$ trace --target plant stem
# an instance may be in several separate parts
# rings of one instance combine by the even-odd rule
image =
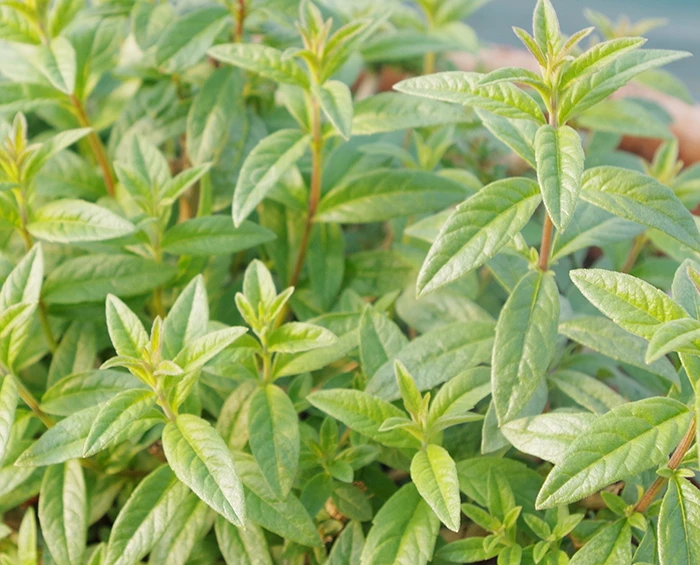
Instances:
[[[643,233],[636,236],[632,247],[629,252],[624,264],[621,270],[622,273],[629,273],[634,266],[638,257],[646,242],[646,235]]]
[[[542,238],[538,266],[543,272],[547,271],[549,262],[553,237],[553,224],[549,215],[546,211],[542,234]]]
[[[549,214],[545,208],[545,217],[543,227],[538,266],[543,271],[547,271],[549,265],[553,236],[553,223]],[[549,109],[549,125],[556,129],[558,128],[557,100],[554,94],[550,100]]]
[[[25,193],[26,188],[23,185],[20,190],[16,193],[19,210],[20,220],[21,224],[19,230],[24,242],[26,251],[29,252],[34,244],[33,236],[27,231],[28,218]],[[46,304],[40,298],[38,306],[40,320],[45,337],[51,353],[55,353],[58,346],[56,339],[54,337],[50,326]]]
[[[236,16],[236,23],[235,34],[234,38],[235,42],[242,42],[244,35],[244,23],[246,15],[246,11],[245,0],[238,0],[238,8]]]
[[[95,131],[91,130],[87,137],[89,144],[102,173],[107,191],[110,196],[115,196],[115,182],[104,145]],[[75,110],[79,124],[83,127],[92,128],[91,124],[84,107],[83,103],[74,95],[70,95],[70,101]]]
[[[688,450],[689,450],[695,437],[696,431],[696,418],[694,417],[689,428],[669,460],[668,468],[674,470],[678,468]],[[644,494],[635,507],[635,512],[643,513],[651,504],[668,479],[664,477],[658,477]]]
[[[312,155],[312,170],[310,194],[307,217],[292,275],[289,282],[289,286],[296,286],[299,280],[304,263],[316,209],[321,195],[322,173],[322,163],[323,141],[321,130],[321,124],[320,107],[318,101],[313,97],[312,104],[312,131],[313,138],[311,143]]]
[[[51,428],[54,424],[54,420],[41,409],[38,402],[33,395],[20,379],[12,374],[8,374],[4,378],[14,378],[15,384],[16,384],[19,396],[32,411],[47,428]]]
[[[163,390],[158,387],[156,390],[157,400],[159,404],[163,410],[166,416],[171,422],[175,422],[177,418],[177,414],[173,411],[171,406]]]

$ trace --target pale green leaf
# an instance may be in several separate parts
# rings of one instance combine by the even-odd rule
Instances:
[[[390,447],[418,447],[418,441],[411,435],[400,429],[383,432],[379,430],[386,419],[394,417],[404,417],[405,413],[393,405],[372,395],[357,390],[337,389],[315,391],[306,398],[311,404],[359,433]]]
[[[136,389],[121,392],[100,406],[100,410],[91,428],[85,443],[83,457],[89,457],[114,444],[131,424],[149,412],[155,405],[156,398],[154,393],[149,390]]]
[[[12,427],[14,423],[16,410],[19,397],[16,383],[13,376],[5,374],[0,385],[0,463],[3,461],[11,436]]]
[[[39,519],[43,535],[52,557],[57,565],[73,565],[82,561],[87,539],[88,518],[87,493],[82,467],[78,461],[72,460],[58,465],[50,466],[44,475],[39,500]]]
[[[298,418],[292,402],[284,391],[275,385],[269,384],[257,391],[251,399],[248,419],[249,439],[250,448],[276,498],[281,501],[289,494],[296,476],[300,453],[300,442]]]
[[[415,486],[409,482],[397,491],[382,507],[374,519],[361,555],[360,565],[383,565],[403,563],[414,565],[425,565],[431,560],[439,528],[439,521],[426,502],[422,499]]]
[[[247,328],[236,326],[215,331],[198,338],[189,343],[186,343],[184,347],[175,358],[174,362],[181,367],[188,373],[200,369],[209,361],[247,332]]]
[[[198,417],[187,414],[180,414],[175,422],[168,423],[163,432],[163,445],[166,457],[176,476],[213,509],[235,525],[242,525],[245,521],[245,508],[242,485],[234,468],[233,458],[225,442],[208,422]]]
[[[660,359],[650,364],[645,363],[645,355],[647,347],[646,341],[627,332],[605,318],[597,316],[587,316],[573,319],[560,324],[559,329],[560,333],[581,344],[620,362],[626,363],[657,375],[673,384],[680,384],[678,374],[668,359]]]
[[[460,524],[460,493],[456,467],[454,461],[446,450],[438,445],[431,444],[424,450],[418,451],[412,460],[410,470],[411,478],[421,496],[444,524],[453,531],[458,531]]]
[[[423,99],[395,92],[385,92],[367,98],[358,102],[355,106],[352,127],[353,135],[367,135],[414,128],[473,122],[474,118],[472,113],[460,107],[430,99]]]
[[[379,368],[366,387],[366,391],[381,398],[392,401],[400,397],[394,374],[394,358],[410,368],[419,390],[423,391],[428,390],[451,379],[466,370],[490,360],[493,346],[494,330],[494,322],[474,321],[442,326],[412,341],[392,359]]]
[[[558,290],[552,274],[532,270],[517,285],[503,307],[496,328],[492,364],[492,386],[494,403],[498,420],[501,425],[517,417],[533,396],[541,383],[554,356],[560,307]]]
[[[233,217],[235,225],[239,226],[247,218],[281,178],[304,154],[309,144],[310,137],[302,131],[291,129],[283,129],[275,132],[261,140],[248,155],[242,166],[236,185],[233,198]]]
[[[52,86],[64,94],[70,95],[74,92],[76,80],[76,54],[75,50],[68,39],[62,36],[51,39],[48,44],[40,46],[37,51],[36,58],[36,63],[38,68],[44,76],[48,79]]]
[[[270,334],[268,344],[268,349],[270,352],[293,353],[297,353],[331,345],[337,341],[337,337],[331,332],[323,327],[312,324],[301,322],[291,322],[281,326]]]
[[[291,84],[305,88],[309,86],[308,78],[294,59],[284,58],[283,53],[275,48],[259,44],[237,44],[218,45],[208,50],[209,56],[224,63],[230,64],[257,73],[266,78],[282,83]]]
[[[515,448],[523,452],[556,464],[561,461],[566,451],[573,440],[586,431],[587,427],[595,420],[595,415],[587,413],[574,413],[562,412],[560,413],[549,413],[510,421],[500,428],[502,433]]]
[[[233,525],[219,516],[215,524],[216,539],[224,559],[227,565],[274,565],[270,555],[267,541],[261,527],[254,525],[249,525],[244,529]]]
[[[177,255],[208,256],[217,255],[230,255],[246,249],[267,243],[275,239],[275,234],[269,230],[253,222],[243,221],[236,227],[230,217],[218,216],[205,216],[185,221],[174,226],[165,233],[162,245],[165,252]]]
[[[136,565],[147,555],[166,530],[170,522],[177,513],[183,499],[188,493],[187,487],[180,483],[167,465],[163,465],[148,475],[136,488],[119,513],[114,523],[107,548],[103,565]]]
[[[353,112],[353,107],[352,94],[347,85],[340,81],[334,80],[330,80],[319,86],[314,86],[313,91],[319,102],[324,114],[328,119],[340,136],[346,140],[350,138],[352,130]]]
[[[129,235],[135,231],[134,225],[130,222],[106,208],[81,200],[64,199],[49,203],[38,209],[33,215],[27,229],[31,234],[39,239],[54,243],[65,243],[88,242],[107,240]]]
[[[652,338],[659,327],[664,323],[688,317],[687,313],[666,294],[645,281],[627,274],[599,269],[577,269],[570,272],[571,279],[586,298],[605,315],[624,329],[647,340]]]
[[[545,120],[541,110],[533,98],[515,86],[509,83],[500,83],[484,86],[479,86],[479,81],[483,78],[483,74],[472,72],[450,71],[404,80],[394,86],[396,90],[409,94],[480,108],[507,118],[532,120],[544,124]]]
[[[620,217],[657,229],[695,250],[700,252],[700,234],[690,213],[670,189],[651,177],[638,172],[616,167],[603,166],[587,170],[584,174],[581,198]]]
[[[145,329],[139,318],[129,309],[130,308],[115,296],[110,294],[107,298],[106,303],[106,316],[107,326],[112,343],[118,355],[128,357],[137,358],[141,358],[149,339]]]
[[[646,39],[639,37],[623,37],[601,42],[593,46],[570,62],[561,76],[560,84],[563,89],[572,81],[583,77],[602,68],[624,54],[640,47],[646,43]]]
[[[543,200],[548,213],[555,227],[560,231],[564,231],[573,216],[579,196],[585,157],[579,134],[567,125],[556,128],[549,125],[542,125],[537,132],[534,144],[538,180],[542,191]]]
[[[219,34],[230,21],[230,12],[225,7],[216,5],[204,7],[195,7],[183,15],[174,19],[161,33],[155,47],[155,62],[158,67],[162,67],[165,72],[172,73],[185,69],[197,63],[205,54]]]
[[[160,285],[167,284],[178,272],[171,266],[133,255],[121,254],[90,254],[69,259],[53,270],[47,278],[44,285],[43,298],[48,304],[78,304],[84,302],[102,302],[110,293],[124,298],[145,294]]]
[[[426,294],[451,282],[482,265],[510,241],[527,223],[541,201],[539,186],[532,180],[517,177],[494,182],[490,184],[458,206],[443,226],[423,265],[418,278],[417,288],[420,294]]]
[[[623,518],[604,527],[581,548],[570,561],[570,565],[588,565],[594,563],[598,565],[632,565],[632,532],[629,522]]]
[[[398,169],[379,169],[353,176],[326,194],[320,201],[315,219],[320,222],[359,223],[377,222],[427,212],[437,211],[463,200],[468,194],[463,185],[453,180],[425,171]]]
[[[537,508],[548,508],[577,501],[617,481],[626,479],[667,461],[668,455],[680,441],[687,429],[692,415],[686,406],[673,399],[656,397],[622,405],[601,416],[572,442],[560,461],[549,474],[537,498]]]
[[[690,318],[676,320],[662,324],[655,332],[651,338],[645,358],[646,363],[651,363],[674,351],[676,352],[698,356],[700,353],[700,321]]]
[[[658,543],[659,557],[661,565],[691,565],[700,561],[700,494],[697,488],[689,481],[684,478],[676,477],[670,481],[668,488],[662,502],[658,520]]]

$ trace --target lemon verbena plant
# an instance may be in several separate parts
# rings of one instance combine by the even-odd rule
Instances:
[[[535,1],[532,33],[514,28],[532,58],[532,66],[481,73],[459,70],[455,52],[480,49],[468,19],[484,0],[204,0],[168,3],[138,0],[7,0],[0,7],[0,564],[73,565],[414,565],[487,562],[502,565],[700,564],[700,493],[697,486],[696,385],[700,376],[700,233],[691,211],[700,203],[700,168],[683,166],[666,111],[644,98],[612,95],[630,81],[688,102],[690,93],[664,66],[689,54],[644,47],[644,35],[657,21],[617,23],[589,11],[593,26],[566,36],[550,0]],[[623,135],[658,139],[661,143],[651,162],[621,149]]]

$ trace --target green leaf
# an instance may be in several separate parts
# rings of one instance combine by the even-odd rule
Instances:
[[[406,562],[415,565],[425,565],[431,560],[439,528],[439,521],[426,502],[422,499],[414,485],[409,483],[397,491],[382,507],[374,518],[372,527],[369,532],[361,556],[361,565],[381,565]]]
[[[231,453],[223,440],[209,423],[198,417],[187,414],[180,414],[175,422],[168,423],[163,432],[163,445],[166,457],[177,477],[214,510],[235,525],[242,525],[245,521],[245,509],[242,486],[235,470]]]
[[[291,322],[283,325],[270,334],[268,344],[268,349],[270,352],[291,353],[297,353],[331,345],[337,341],[336,336],[331,332],[323,327],[312,324],[300,322]]]
[[[442,227],[437,239],[431,248],[418,276],[417,288],[420,295],[426,294],[450,283],[467,273],[479,267],[495,255],[525,226],[539,204],[541,200],[539,185],[531,180],[517,177],[494,182],[490,184],[458,206]]]
[[[49,203],[38,209],[33,215],[27,229],[35,238],[54,243],[67,243],[88,242],[108,240],[125,236],[134,232],[136,227],[127,220],[105,208],[82,200],[63,199]]]
[[[53,270],[46,279],[43,292],[43,299],[50,304],[77,304],[85,302],[101,302],[110,294],[118,295],[124,298],[141,295],[169,282],[178,272],[171,266],[133,255],[119,254],[90,254],[69,259]]]
[[[218,255],[228,255],[269,242],[275,239],[275,234],[269,230],[253,222],[243,221],[236,227],[229,217],[219,216],[206,216],[188,220],[176,225],[166,232],[162,243],[163,251],[177,255],[207,256]]]
[[[354,136],[389,132],[406,129],[462,123],[470,123],[474,121],[473,114],[460,107],[430,99],[423,99],[395,92],[384,92],[358,101],[355,105],[352,126],[352,132]]]
[[[354,520],[347,523],[340,535],[336,539],[331,549],[327,565],[345,565],[349,563],[360,563],[361,555],[364,546],[365,540],[363,529],[359,521]]]
[[[161,34],[155,47],[155,64],[166,72],[171,73],[185,69],[197,63],[205,54],[219,34],[230,21],[230,12],[222,6],[211,6],[192,9],[185,14],[174,19]]]
[[[576,119],[577,127],[589,129],[595,132],[608,132],[621,135],[666,139],[672,136],[667,123],[662,118],[642,104],[629,99],[609,99],[601,102],[588,110]]]
[[[40,71],[48,80],[52,86],[64,94],[70,95],[74,92],[76,80],[76,52],[68,39],[64,37],[60,36],[52,39],[48,44],[42,45],[37,49],[36,60],[37,66]]]
[[[419,390],[424,391],[439,385],[466,370],[489,361],[493,346],[494,322],[474,321],[444,325],[410,342],[395,358],[410,368]],[[381,367],[367,384],[366,391],[386,400],[392,401],[400,397],[394,374],[394,359],[388,361]]]
[[[458,531],[460,526],[460,493],[456,467],[454,461],[446,450],[438,445],[431,444],[424,450],[418,451],[412,460],[410,470],[411,478],[421,496],[444,524],[453,531]]]
[[[159,194],[162,203],[172,203],[186,191],[190,187],[208,173],[211,167],[211,163],[204,163],[206,164],[197,165],[190,167],[182,171],[175,177],[167,181],[164,185],[160,187]]]
[[[282,129],[262,139],[247,156],[242,166],[234,192],[233,201],[233,213],[234,225],[239,226],[247,218],[286,172],[303,156],[309,144],[310,136],[301,131],[293,129]]]
[[[370,520],[373,514],[372,506],[368,498],[362,490],[353,484],[336,484],[331,496],[333,502],[340,513],[353,520],[364,522]]]
[[[250,521],[272,532],[289,541],[310,547],[322,547],[322,542],[315,525],[305,508],[297,498],[291,493],[282,501],[277,501],[262,473],[252,456],[237,451],[236,456],[236,465],[244,485],[246,506]]]
[[[7,375],[3,377],[0,387],[0,464],[3,460],[11,437],[11,432],[15,417],[16,409],[19,398],[17,387],[13,376]]]
[[[141,358],[144,350],[149,340],[148,336],[139,318],[129,309],[130,308],[115,296],[110,294],[107,298],[106,303],[106,316],[107,326],[112,343],[118,355],[128,357],[137,358]]]
[[[631,543],[632,535],[631,527],[627,519],[622,518],[604,527],[579,550],[570,561],[570,565],[587,565],[593,563],[603,565],[632,565],[632,547]]]
[[[184,288],[171,308],[163,322],[162,331],[162,340],[163,350],[167,359],[172,359],[182,350],[184,346],[203,336],[207,333],[207,326],[209,319],[209,310],[207,293],[203,275],[198,275]]]
[[[111,370],[92,370],[92,371],[73,373],[55,382],[44,394],[41,400],[41,409],[47,413],[62,416],[68,416],[76,412],[105,402],[122,392],[144,386],[141,382],[130,374],[121,371]]]
[[[440,210],[465,198],[468,194],[462,184],[431,172],[401,169],[378,169],[350,177],[347,181],[328,192],[320,201],[315,220],[321,222],[352,223],[365,223],[383,221],[399,217]]]
[[[548,508],[577,501],[616,481],[623,480],[666,461],[669,454],[680,441],[686,431],[692,416],[687,407],[674,399],[655,397],[622,405],[601,416],[589,426],[585,432],[573,441],[561,460],[549,474],[537,498],[537,508]]]
[[[397,359],[394,363],[394,368],[398,389],[405,408],[417,421],[421,418],[424,411],[424,402],[412,376],[402,362]]]
[[[72,459],[82,458],[84,444],[93,423],[100,409],[98,405],[77,412],[62,420],[48,430],[16,459],[15,465],[21,467],[32,467],[45,466],[60,463]]]
[[[572,319],[560,324],[559,329],[560,333],[579,343],[611,358],[626,363],[657,375],[673,384],[679,385],[680,383],[677,372],[668,359],[660,359],[650,364],[645,363],[645,355],[648,344],[642,339],[630,334],[604,318],[596,316],[588,316]]]
[[[308,88],[309,84],[308,78],[294,59],[284,57],[283,53],[277,49],[259,44],[244,44],[235,43],[231,44],[218,45],[208,50],[209,56],[224,63],[230,64],[257,73],[266,78],[282,83],[295,85],[304,88]]]
[[[560,369],[548,376],[549,381],[575,402],[594,413],[602,414],[626,402],[624,398],[607,385],[595,378],[577,371]]]
[[[387,402],[362,391],[342,389],[333,389],[313,392],[306,398],[311,404],[359,433],[390,447],[418,447],[418,441],[411,435],[400,429],[383,432],[380,429],[384,421],[393,417],[404,417],[404,412]]]
[[[17,556],[19,560],[19,565],[39,565],[37,550],[37,533],[35,513],[34,508],[30,506],[25,513],[20,524],[17,541]]]
[[[0,291],[0,311],[4,310],[9,307],[24,302],[29,303],[38,302],[40,295],[44,273],[44,262],[41,244],[36,244],[20,261],[12,270],[5,280]]]
[[[491,372],[489,368],[483,367],[477,367],[466,371],[450,379],[442,386],[431,402],[426,425],[431,426],[441,418],[449,418],[462,415],[476,406],[476,404],[488,396],[491,392]]]
[[[219,414],[217,425],[217,430],[232,450],[242,450],[248,442],[249,437],[248,416],[253,395],[258,389],[257,383],[252,380],[246,380],[236,387],[226,400]]]
[[[385,315],[368,306],[364,311],[360,322],[359,333],[359,344],[362,368],[366,376],[370,378],[386,363],[396,355],[408,344],[408,340],[398,326]]]
[[[564,231],[573,216],[579,196],[585,157],[579,134],[567,125],[556,128],[549,125],[542,125],[537,132],[534,145],[538,179],[542,192],[544,204],[555,227],[560,231]]]
[[[200,369],[209,361],[247,332],[247,328],[236,326],[215,331],[198,338],[191,342],[185,344],[185,346],[175,358],[174,362],[181,367],[187,373]]]
[[[216,515],[211,511],[205,503],[200,500],[192,493],[188,493],[185,499],[181,501],[177,512],[169,522],[168,527],[150,552],[149,561],[154,564],[183,565],[188,561],[197,543],[211,528]],[[221,518],[222,522],[229,523]]]
[[[501,427],[502,433],[515,448],[523,452],[556,464],[561,461],[570,444],[581,434],[585,432],[588,426],[595,421],[595,416],[588,413],[563,413],[549,413],[510,421]]]
[[[476,112],[484,127],[486,127],[495,137],[506,145],[527,162],[531,167],[536,168],[536,162],[534,146],[536,134],[539,128],[537,124],[529,120],[517,119],[511,119],[491,113],[482,109],[477,109]]]
[[[249,443],[251,451],[259,465],[272,491],[278,500],[282,500],[289,494],[296,476],[300,453],[300,440],[297,414],[293,404],[285,392],[275,385],[269,384],[254,394],[250,404],[249,415]]]
[[[571,279],[581,292],[595,307],[621,327],[629,332],[649,340],[664,323],[688,317],[687,313],[666,294],[645,281],[627,274],[599,269],[577,269],[570,272]]]
[[[638,74],[653,68],[690,56],[688,52],[654,49],[645,49],[625,53],[614,61],[598,71],[573,81],[561,97],[559,108],[559,122],[564,123],[601,101],[623,86]]]
[[[492,392],[498,421],[502,425],[517,417],[532,397],[543,380],[554,355],[559,317],[559,293],[552,274],[532,270],[517,285],[502,308],[496,328],[492,364]]]
[[[648,349],[645,358],[646,363],[651,363],[663,357],[673,351],[693,355],[700,355],[700,348],[698,345],[700,338],[700,322],[694,319],[687,318],[672,321],[661,325],[654,334],[650,341]]]
[[[193,164],[197,165],[216,160],[222,152],[228,136],[230,125],[237,113],[241,111],[241,99],[231,94],[238,91],[240,87],[240,78],[239,71],[227,67],[216,69],[210,76],[194,99],[187,116],[187,128],[186,132],[188,155]]]
[[[147,555],[166,530],[170,522],[177,513],[182,501],[188,494],[187,488],[180,483],[167,465],[163,465],[148,475],[135,489],[119,513],[114,523],[107,548],[103,565],[136,565]]]
[[[87,539],[88,516],[87,493],[81,465],[78,461],[72,460],[59,465],[50,466],[44,475],[39,498],[39,519],[43,536],[54,560],[57,565],[73,565],[82,561]]]
[[[322,86],[313,85],[312,90],[319,102],[323,112],[338,133],[344,139],[348,141],[351,135],[353,118],[353,104],[351,92],[347,85],[340,81],[334,80],[326,81]]]
[[[475,563],[488,560],[497,556],[500,551],[500,547],[493,548],[488,551],[484,548],[484,538],[480,536],[476,536],[457,540],[442,546],[435,554],[436,559],[442,559],[451,563]]]
[[[615,216],[580,199],[573,217],[564,234],[557,234],[553,249],[552,260],[556,260],[571,254],[577,251],[591,247],[603,247],[610,243],[616,243],[622,241],[628,241],[643,231],[644,227],[638,224]]]
[[[262,529],[255,525],[249,525],[244,529],[233,525],[218,516],[215,525],[216,538],[226,565],[273,565],[265,535]]]
[[[544,125],[545,120],[541,110],[534,99],[515,86],[509,83],[500,83],[484,86],[478,85],[483,76],[481,73],[452,71],[407,79],[398,83],[393,87],[398,91],[419,96],[481,108],[507,118],[533,120]]]
[[[696,487],[689,481],[683,478],[674,477],[670,482],[662,502],[658,520],[658,544],[659,556],[661,565],[690,565],[700,560],[700,495]]]
[[[135,421],[139,419],[147,413],[155,406],[156,398],[154,393],[149,390],[136,389],[121,392],[100,406],[100,410],[91,428],[85,443],[83,457],[90,457],[102,450],[114,444],[122,435],[125,430]]]
[[[584,171],[581,198],[618,216],[659,230],[697,251],[700,251],[700,235],[691,215],[671,190],[656,180],[641,173],[621,168],[604,166]]]
[[[560,80],[560,87],[564,88],[572,81],[588,75],[598,70],[617,59],[624,54],[640,47],[646,43],[646,39],[639,37],[623,37],[616,38],[596,44],[574,59],[565,69]]]
[[[533,15],[533,29],[534,39],[542,52],[551,55],[557,54],[561,45],[561,35],[558,18],[550,0],[538,0]]]

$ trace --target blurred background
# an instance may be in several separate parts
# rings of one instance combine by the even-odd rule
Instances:
[[[584,13],[586,9],[597,11],[616,22],[622,16],[627,16],[634,22],[649,18],[666,20],[665,24],[644,34],[649,40],[647,47],[686,50],[692,52],[694,56],[664,67],[674,73],[686,83],[696,100],[700,100],[700,0],[555,0],[555,6],[564,32],[573,33],[585,25]],[[530,30],[534,0],[492,0],[469,17],[469,21],[482,41],[522,47],[510,28],[516,26]]]

